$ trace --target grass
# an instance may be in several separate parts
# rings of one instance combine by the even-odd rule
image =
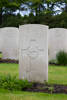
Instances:
[[[67,66],[51,66],[47,67],[49,68],[48,76],[49,74],[48,79],[49,77],[48,82],[48,83],[55,84],[66,84],[67,86]],[[0,64],[0,75],[3,75],[10,74],[10,75],[19,77],[19,69],[18,64],[8,64],[2,63],[4,64]]]
[[[1,59],[3,55],[1,54],[3,53],[0,53],[0,57]]]
[[[65,94],[54,94],[40,93],[26,92],[15,91],[11,92],[6,90],[1,90],[0,88],[0,100],[67,100],[67,95]]]
[[[62,84],[67,85],[67,66],[49,66],[49,73],[47,74],[49,74],[48,78],[49,76],[48,83],[55,84]]]
[[[19,74],[19,69],[18,64],[12,64],[8,63],[10,64],[3,63],[1,64],[0,65],[0,75],[5,75],[10,74],[12,76],[17,76],[18,78]]]
[[[54,94],[40,93],[27,92],[13,91],[12,92],[7,90],[0,89],[0,100],[67,100],[67,95],[65,94]],[[61,66],[49,66],[49,73],[48,71],[49,75],[49,78],[48,83],[54,84],[52,83],[57,84],[67,84],[67,67]],[[4,75],[11,74],[11,76],[17,76],[18,78],[19,74],[19,70],[18,72],[19,69],[18,64],[0,64],[0,75]]]

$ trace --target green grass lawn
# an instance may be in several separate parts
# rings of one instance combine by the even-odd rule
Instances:
[[[40,93],[27,92],[13,91],[13,92],[6,90],[0,89],[0,100],[67,100],[67,95],[65,94],[54,94]],[[61,66],[49,66],[49,73],[48,71],[49,76],[48,83],[52,83],[51,84],[53,83],[54,84],[67,84],[67,67]],[[5,75],[10,74],[10,75],[19,77],[19,69],[18,64],[0,64],[0,75]]]
[[[48,73],[49,75],[48,78],[49,76],[48,83],[60,84],[64,84],[67,85],[67,66],[49,66],[49,72]]]
[[[65,94],[54,94],[40,93],[26,92],[15,91],[11,92],[6,90],[0,90],[0,100],[67,100],[67,95]]]
[[[67,65],[66,67],[64,66],[51,66],[47,67],[49,68],[48,72],[49,70],[48,75],[48,83],[54,84],[52,83],[57,84],[67,84]],[[19,79],[19,69],[18,64],[0,64],[0,75],[11,74],[13,76],[17,76]]]
[[[12,64],[8,63],[10,64],[3,63],[1,64],[0,65],[0,75],[5,75],[10,74],[12,76],[17,76],[18,78],[19,74],[19,68],[18,64]]]

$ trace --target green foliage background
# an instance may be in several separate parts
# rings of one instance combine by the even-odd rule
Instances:
[[[19,27],[19,25],[27,24],[31,23],[30,24],[36,23],[34,24],[42,24],[47,25],[51,28],[56,28],[54,27],[63,28],[67,28],[67,0],[0,0],[0,27],[7,27],[11,26],[15,27]],[[27,12],[29,11],[30,12],[29,15],[20,16],[22,15],[20,13],[23,11],[27,11]],[[15,13],[18,9],[18,14],[15,14],[14,11]],[[58,10],[57,8],[58,6]]]

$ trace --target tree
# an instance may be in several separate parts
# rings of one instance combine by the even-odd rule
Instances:
[[[18,1],[14,0],[0,0],[0,26],[2,23],[3,14],[6,13],[7,15],[8,12],[11,13],[19,8],[20,5],[19,0]]]
[[[31,13],[33,13],[31,12],[35,13],[35,16],[39,16],[40,13],[44,10],[45,10],[44,1],[46,0],[28,0],[26,3],[28,6]]]
[[[2,24],[2,20],[3,8],[8,4],[8,0],[3,1],[5,0],[0,0],[0,24]]]

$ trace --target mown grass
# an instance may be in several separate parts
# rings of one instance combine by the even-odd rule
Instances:
[[[65,94],[54,94],[40,93],[26,92],[22,92],[16,91],[11,92],[6,90],[0,90],[0,100],[67,100],[67,95]]]
[[[5,75],[10,74],[12,76],[17,76],[18,78],[19,74],[19,68],[18,64],[12,64],[8,63],[10,64],[5,63],[1,63],[0,66],[0,75]]]
[[[27,92],[13,91],[12,92],[7,90],[0,89],[0,100],[67,100],[67,95],[65,94],[54,94],[40,93]],[[55,84],[67,84],[67,67],[61,66],[49,66],[49,73],[48,71],[49,76],[48,83]],[[18,64],[0,64],[0,75],[5,75],[10,74],[11,76],[15,76],[19,77],[19,69]]]
[[[48,79],[48,83],[55,84],[62,84],[67,85],[67,66],[49,66],[49,70],[48,75],[49,73]]]
[[[55,84],[63,84],[67,85],[67,66],[49,66],[48,69],[48,83]],[[16,76],[19,77],[19,65],[17,64],[8,64],[2,63],[4,64],[0,64],[0,75],[4,75],[9,74],[12,76]]]

